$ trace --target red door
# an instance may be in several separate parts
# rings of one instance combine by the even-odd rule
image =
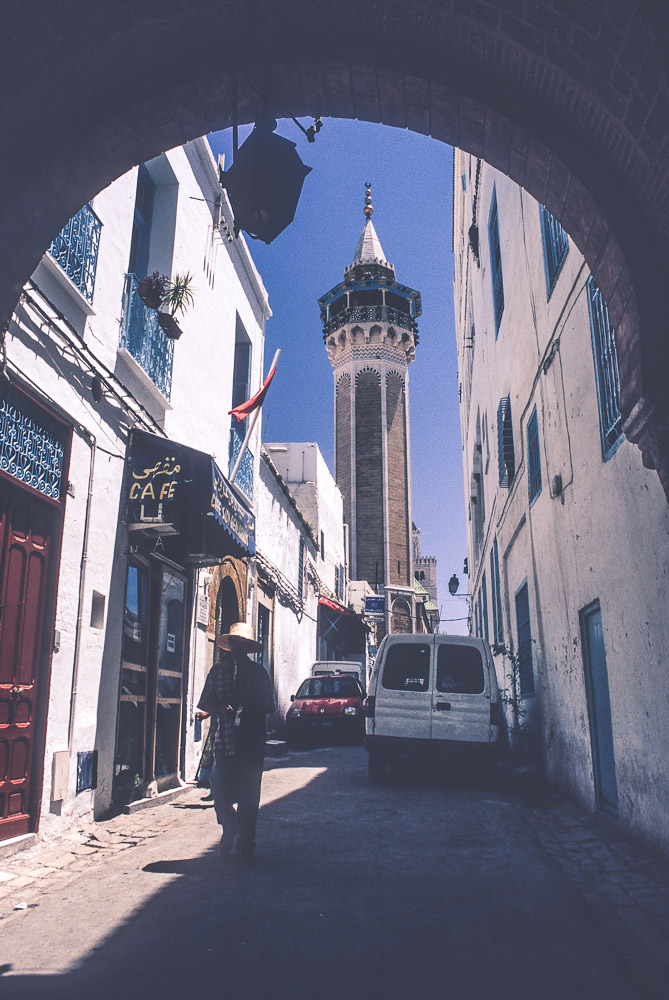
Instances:
[[[26,833],[30,830],[30,784],[39,670],[50,545],[50,526],[49,511],[22,492],[0,484],[0,841]]]

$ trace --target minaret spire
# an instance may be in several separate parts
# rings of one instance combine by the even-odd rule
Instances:
[[[372,205],[371,184],[365,183],[365,201],[363,210],[366,220],[355,253],[352,265],[363,264],[380,264],[392,269],[386,260],[384,252],[371,218],[374,210]]]

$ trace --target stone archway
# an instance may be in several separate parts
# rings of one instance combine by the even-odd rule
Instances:
[[[167,8],[156,0],[119,0],[112,8],[71,0],[65,20],[62,5],[18,4],[4,15],[0,86],[6,102],[0,120],[3,155],[0,170],[0,318],[7,320],[24,282],[55,233],[81,205],[128,168],[199,135],[232,124],[233,60],[239,122],[253,121],[269,92],[277,116],[318,114],[376,121],[425,133],[480,156],[518,182],[560,220],[582,252],[606,298],[618,334],[623,414],[627,435],[641,446],[647,466],[655,466],[669,496],[669,359],[665,348],[664,281],[669,269],[669,41],[664,0],[598,0],[561,6],[550,0],[477,0],[284,0],[196,0]]]
[[[244,561],[229,556],[212,569],[212,578],[209,588],[209,614],[208,633],[213,640],[220,634],[227,631],[229,625],[238,620],[246,621],[246,598],[247,566]]]

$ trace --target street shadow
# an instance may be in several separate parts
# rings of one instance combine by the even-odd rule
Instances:
[[[90,996],[136,1000],[215,994],[226,1000],[267,997],[271,1000],[380,1000],[478,998],[494,994],[500,1000],[539,996],[544,1000],[623,1000],[644,995],[599,929],[580,896],[536,842],[518,810],[488,797],[462,795],[436,781],[397,778],[380,787],[368,780],[366,754],[357,747],[327,753],[299,754],[270,764],[265,780],[269,798],[259,816],[257,859],[251,866],[220,859],[217,843],[198,853],[195,840],[203,836],[196,812],[186,812],[178,841],[169,829],[160,841],[170,856],[148,862],[141,871],[128,872],[128,853],[108,862],[95,882],[90,874],[68,886],[65,907],[49,919],[46,905],[33,912],[30,925],[13,924],[14,932],[37,935],[40,920],[51,920],[50,961],[59,960],[52,939],[67,941],[83,915],[90,926],[104,926],[105,895],[132,891],[130,913],[63,974],[8,974],[2,976],[2,1000],[62,1000]]]

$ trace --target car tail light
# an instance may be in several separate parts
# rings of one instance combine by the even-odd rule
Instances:
[[[370,718],[374,718],[375,702],[375,696],[369,696],[363,700],[363,705],[364,713],[366,717]]]
[[[491,701],[490,706],[490,725],[499,726],[503,725],[503,716],[501,703],[498,701]]]

